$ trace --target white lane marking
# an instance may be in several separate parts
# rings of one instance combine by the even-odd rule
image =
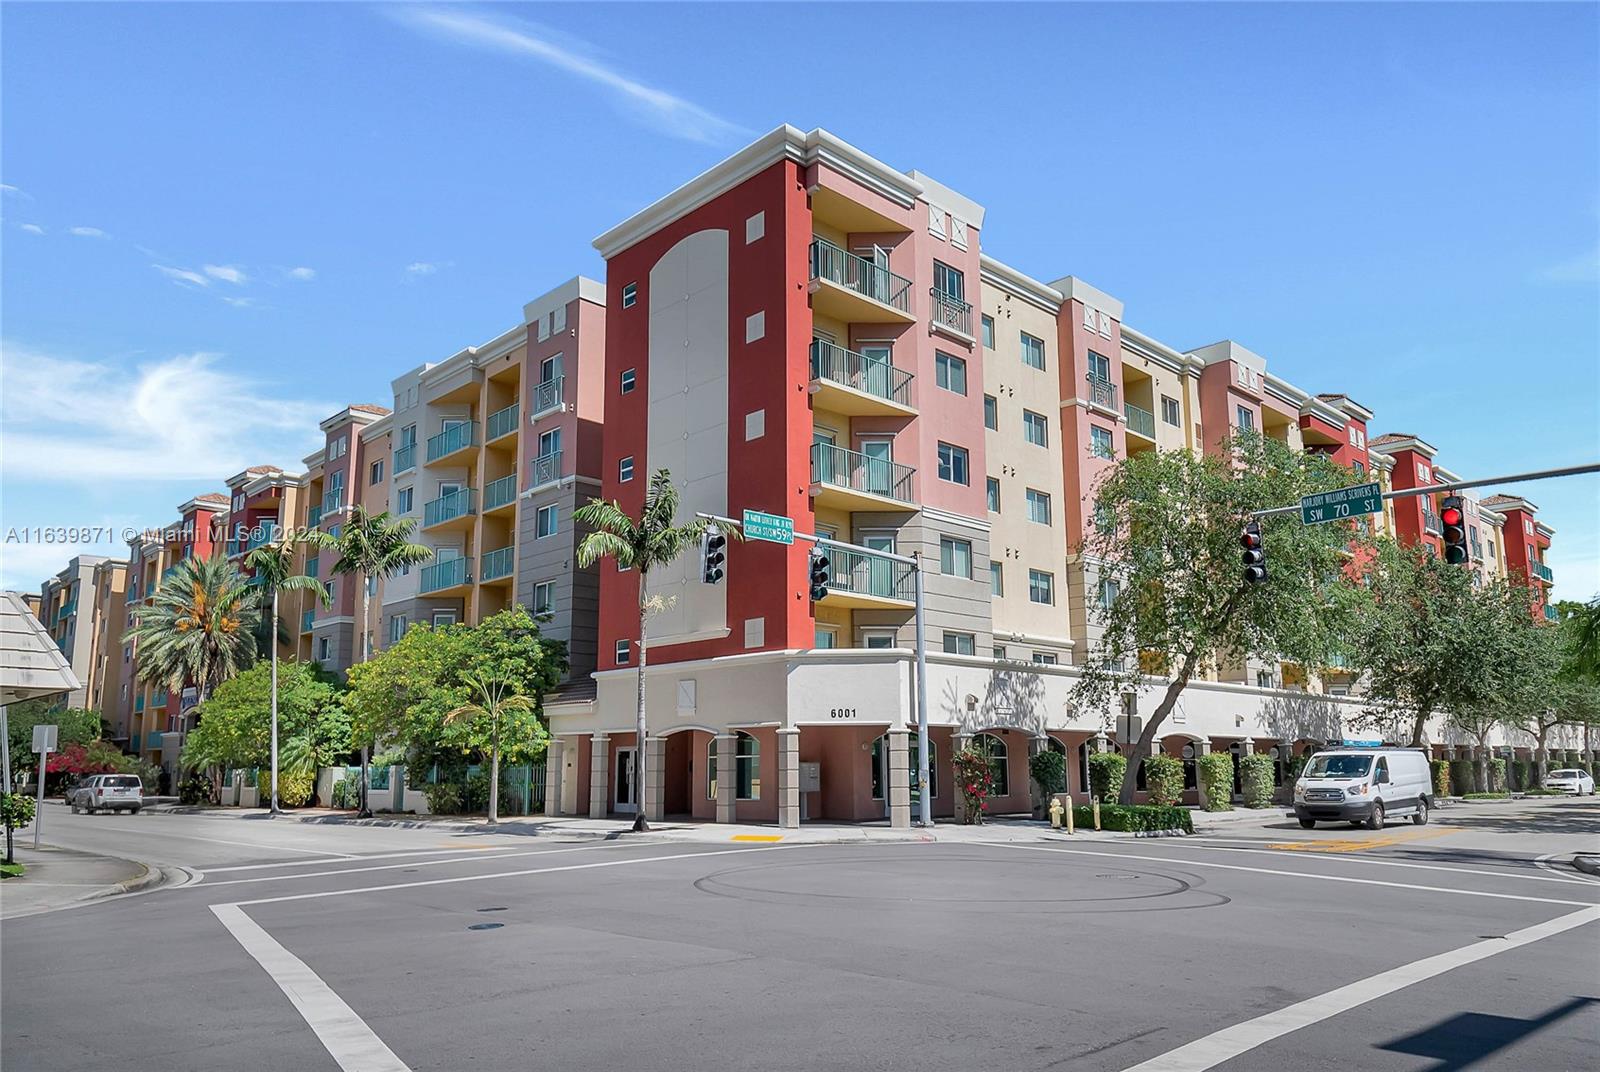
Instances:
[[[1178,867],[1202,867],[1273,875],[1325,882],[1340,882],[1421,891],[1429,893],[1468,896],[1578,907],[1592,907],[1592,902],[1563,900],[1523,895],[1398,882],[1349,876],[1238,865],[1188,858],[1061,848],[1039,845],[993,842],[976,842],[987,847],[1062,853],[1095,857],[1129,859],[1166,864]]]
[[[1541,869],[1550,872],[1555,880],[1586,885],[1600,885],[1600,881],[1586,874],[1580,873],[1569,875],[1554,868],[1549,861],[1559,856],[1575,855],[1570,852],[1559,852],[1541,855],[1534,860],[1535,865]]]
[[[1232,845],[1216,844],[1192,845],[1186,837],[1181,844],[1173,844],[1173,848],[1197,848],[1221,851],[1263,854],[1309,861],[1333,860],[1368,865],[1430,870],[1531,881],[1560,882],[1573,880],[1557,874],[1530,874],[1507,869],[1482,869],[1379,859],[1353,853],[1325,853],[1307,854],[1292,850],[1257,848],[1239,848]]]
[[[1322,1021],[1440,974],[1575,928],[1600,919],[1600,906],[1593,906],[1508,934],[1503,938],[1485,940],[1403,965],[1207,1035],[1129,1068],[1124,1072],[1203,1072],[1284,1035]]]
[[[584,845],[558,849],[546,849],[500,854],[492,856],[469,856],[385,864],[372,867],[348,867],[315,872],[302,872],[286,875],[261,876],[212,882],[208,881],[195,888],[211,888],[239,884],[288,881],[321,877],[364,874],[377,871],[438,866],[465,862],[470,863],[497,861],[507,859],[613,847],[606,845]]]
[[[517,847],[514,843],[500,846],[466,846],[455,848],[419,850],[355,855],[349,858],[355,861],[365,861],[466,853],[504,852]],[[328,864],[329,860],[320,857],[306,859],[244,865],[233,865],[208,869],[208,873],[224,873]]]
[[[211,910],[241,945],[278,985],[344,1072],[412,1072],[336,993],[302,961],[287,950],[235,905],[211,905]]]

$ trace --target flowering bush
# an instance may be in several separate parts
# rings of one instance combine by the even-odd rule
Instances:
[[[992,795],[994,784],[990,758],[981,750],[966,748],[953,754],[952,758],[955,780],[963,801],[963,821],[968,824],[982,823],[988,799]]]

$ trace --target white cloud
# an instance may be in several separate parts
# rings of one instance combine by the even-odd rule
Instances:
[[[407,266],[406,271],[409,275],[414,277],[430,275],[438,272],[438,265],[427,262],[415,262]]]
[[[316,278],[316,270],[309,267],[301,266],[287,270],[286,274],[289,278],[301,281],[310,281]]]
[[[203,275],[191,270],[171,267],[153,263],[154,268],[165,275],[179,285],[189,285],[201,287],[209,287],[211,281]]]
[[[750,132],[677,95],[649,86],[593,58],[593,50],[585,43],[526,22],[452,8],[399,6],[390,10],[392,16],[417,32],[466,44],[530,58],[601,87],[608,92],[625,113],[664,134],[702,143],[719,143]]]
[[[67,233],[74,236],[106,239],[110,237],[106,232],[98,228],[86,226],[76,226],[68,228]]]
[[[232,306],[242,308],[253,308],[259,305],[256,299],[248,297],[239,297],[223,295],[219,295],[224,302]]]
[[[207,276],[237,285],[241,285],[248,282],[248,276],[239,268],[232,266],[207,264],[203,266],[203,270]]]
[[[1600,247],[1593,251],[1549,266],[1540,274],[1546,282],[1591,284],[1600,283]]]
[[[14,196],[26,200],[33,200],[32,196],[14,185],[8,184],[0,183],[0,193],[9,196]]]
[[[65,481],[105,488],[103,482],[125,480],[173,481],[202,479],[218,481],[253,464],[274,463],[290,470],[322,440],[317,422],[338,407],[332,403],[272,397],[214,353],[179,354],[131,369],[108,361],[82,361],[7,342],[0,343],[0,367],[7,387],[0,408],[0,472],[7,481]]]
[[[44,228],[36,224],[28,223],[20,225],[21,230],[31,234],[40,235],[46,234]]]

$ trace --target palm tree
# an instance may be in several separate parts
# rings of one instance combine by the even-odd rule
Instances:
[[[467,672],[462,675],[465,682],[479,697],[479,702],[463,704],[444,715],[446,723],[464,719],[483,718],[489,720],[491,737],[491,768],[488,810],[488,824],[495,825],[498,819],[498,784],[500,748],[500,726],[502,717],[519,712],[530,715],[538,713],[534,698],[515,692],[515,685],[503,678],[486,673]]]
[[[278,669],[279,591],[310,591],[326,607],[331,601],[327,588],[315,578],[294,573],[294,559],[301,543],[323,548],[331,543],[331,537],[317,530],[308,530],[301,539],[283,538],[256,548],[246,555],[245,565],[253,574],[253,580],[264,604],[270,603],[271,713],[271,774],[270,813],[276,816],[279,812]]]
[[[204,559],[189,557],[180,561],[162,580],[149,605],[135,609],[137,623],[127,636],[139,645],[138,677],[141,681],[161,683],[178,692],[192,683],[203,703],[217,685],[251,665],[256,655],[255,633],[260,621],[259,597],[249,581],[220,554]]]
[[[675,524],[680,497],[665,467],[653,474],[638,521],[628,515],[618,502],[595,499],[574,511],[574,520],[592,530],[581,541],[576,555],[579,568],[587,568],[603,557],[611,557],[619,568],[638,571],[638,611],[636,747],[634,753],[634,780],[638,803],[633,830],[648,831],[642,802],[646,799],[644,758],[646,731],[645,677],[647,660],[647,615],[656,608],[647,592],[648,576],[652,569],[672,563],[711,529],[737,539],[741,535],[736,526],[698,517],[681,526]]]
[[[364,663],[370,655],[370,633],[368,619],[368,604],[371,586],[376,580],[389,578],[410,567],[420,565],[433,557],[432,548],[409,541],[416,524],[413,520],[397,518],[386,512],[373,514],[359,505],[353,507],[348,521],[332,544],[339,556],[333,568],[334,575],[351,575],[359,579],[358,597],[359,663]],[[367,791],[370,744],[363,741],[359,817],[370,817]]]

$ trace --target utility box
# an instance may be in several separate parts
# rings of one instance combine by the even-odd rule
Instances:
[[[820,762],[801,762],[799,766],[799,790],[802,794],[820,792]]]

